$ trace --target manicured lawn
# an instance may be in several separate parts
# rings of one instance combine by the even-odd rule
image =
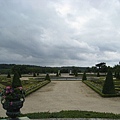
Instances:
[[[21,114],[20,117],[22,117],[26,116],[31,119],[39,119],[54,118],[103,118],[116,119],[120,119],[120,114],[106,113],[95,112],[89,111],[83,111],[73,110],[71,111],[67,111],[53,112],[54,113],[47,112],[33,113]],[[0,117],[1,120],[3,117]]]
[[[34,119],[49,118],[109,118],[116,119],[120,119],[120,114],[107,113],[103,113],[88,111],[82,111],[74,110],[76,111],[72,110],[74,111],[66,111],[54,112],[52,113],[48,112],[34,113],[30,113],[22,115],[20,116],[26,116],[30,118],[30,119]]]

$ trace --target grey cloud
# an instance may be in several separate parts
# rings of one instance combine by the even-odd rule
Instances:
[[[98,1],[84,0],[85,1],[79,0],[68,0],[64,1],[64,0],[59,1],[53,0],[49,1],[47,0],[41,1],[43,0],[33,0],[35,1],[29,0],[10,0],[12,1],[6,0],[1,0],[0,3],[0,63],[13,63],[42,65],[55,66],[71,65],[86,66],[91,66],[98,62],[102,61],[106,61],[111,65],[115,64],[118,60],[119,53],[120,51],[119,47],[120,41],[119,42],[120,36],[120,22],[119,24],[120,16],[119,14],[120,10],[120,2],[117,0],[113,0],[109,1],[109,0]],[[112,57],[110,60],[110,55],[114,55],[114,60]]]

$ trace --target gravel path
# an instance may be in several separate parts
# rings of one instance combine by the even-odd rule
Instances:
[[[23,108],[21,109],[22,113],[42,112],[51,111],[49,112],[54,112],[64,110],[80,110],[84,111],[85,110],[89,111],[106,112],[119,113],[120,115],[120,97],[112,98],[103,98],[101,97],[96,93],[80,81],[52,81],[51,83],[32,94],[27,97],[25,102]],[[0,105],[0,116],[5,116],[5,110],[2,109]]]

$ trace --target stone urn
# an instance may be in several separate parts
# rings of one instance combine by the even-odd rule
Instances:
[[[25,93],[23,89],[21,88],[23,87],[13,88],[9,86],[7,86],[3,91],[1,97],[1,103],[3,107],[6,111],[6,115],[12,119],[10,120],[14,120],[14,119],[16,120],[20,113],[20,107],[21,109],[25,100]]]
[[[12,119],[15,119],[19,116],[20,112],[20,108],[22,108],[23,104],[25,99],[24,98],[19,100],[7,101],[1,100],[1,102],[3,106],[3,107],[6,111],[6,115]]]

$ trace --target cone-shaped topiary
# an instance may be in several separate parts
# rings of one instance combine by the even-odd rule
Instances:
[[[97,77],[100,77],[99,71],[97,74]]]
[[[50,82],[50,78],[49,74],[46,74],[45,80],[49,80]]]
[[[116,78],[119,79],[120,79],[120,75],[119,71],[116,75]]]
[[[7,78],[11,78],[11,76],[9,72],[8,73]]]
[[[59,76],[61,76],[61,72],[59,72]]]
[[[78,72],[77,71],[74,73],[75,77],[79,76],[78,75]]]
[[[59,77],[58,71],[56,74],[56,77]]]
[[[21,74],[20,70],[18,70],[19,77],[21,78],[22,77]]]
[[[19,77],[19,74],[16,72],[15,71],[12,82],[12,87],[14,88],[21,87],[22,86],[21,81]]]
[[[114,75],[115,78],[117,78],[117,72],[115,72]]]
[[[33,77],[36,77],[36,73],[33,73]]]
[[[85,80],[87,80],[86,73],[85,71],[82,78],[83,82]]]
[[[106,80],[105,80],[102,92],[104,94],[115,94],[115,89],[113,79],[112,72],[109,70],[106,77]]]

